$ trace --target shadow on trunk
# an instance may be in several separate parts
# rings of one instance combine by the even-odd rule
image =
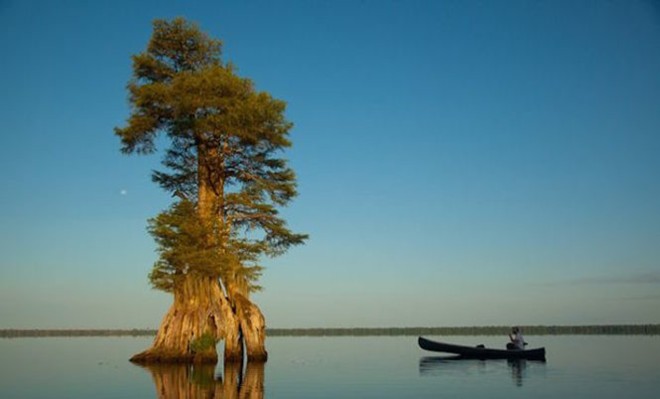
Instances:
[[[222,399],[264,399],[264,362],[248,362],[244,367],[239,363],[229,362],[224,365],[224,369],[221,375],[215,375],[215,366],[208,364],[160,364],[138,365],[151,373],[156,392],[156,397],[160,399],[207,399],[211,398]]]

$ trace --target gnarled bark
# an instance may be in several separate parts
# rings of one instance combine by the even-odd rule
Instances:
[[[239,293],[234,293],[231,298],[233,302],[239,322],[246,348],[248,361],[253,361],[262,362],[267,360],[268,355],[265,346],[265,319],[259,308],[245,296]]]
[[[224,360],[225,364],[230,363],[237,363],[242,364],[243,359],[244,355],[243,347],[243,343],[238,320],[233,313],[234,317],[232,321],[233,325],[232,324],[231,334],[227,334],[225,337]]]
[[[217,340],[226,339],[228,343],[236,340],[239,335],[237,319],[217,280],[211,277],[197,275],[192,273],[185,276],[174,289],[174,302],[162,322],[151,348],[134,356],[130,360],[137,363],[217,363],[218,357],[216,349]],[[238,349],[230,344],[229,349],[235,351],[228,354],[230,358],[242,358],[242,353],[236,353]]]

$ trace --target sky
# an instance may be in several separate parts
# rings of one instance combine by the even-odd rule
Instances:
[[[239,75],[253,79],[257,88],[287,102],[293,148],[285,154],[298,176],[299,197],[282,212],[292,230],[310,234],[309,242],[278,258],[264,260],[263,291],[253,296],[271,327],[345,327],[603,324],[660,322],[660,3],[653,1],[376,1],[26,1],[0,0],[0,328],[157,328],[172,299],[170,295],[150,288],[147,276],[156,258],[155,245],[146,230],[147,220],[166,208],[173,199],[151,182],[150,171],[160,168],[160,156],[123,156],[113,129],[124,124],[129,114],[126,85],[131,76],[131,55],[144,51],[155,19],[183,16],[223,43],[223,59],[237,65]]]

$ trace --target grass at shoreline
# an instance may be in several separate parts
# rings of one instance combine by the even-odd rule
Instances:
[[[267,329],[267,336],[271,337],[286,336],[310,336],[314,337],[329,336],[410,336],[433,335],[480,335],[484,336],[505,335],[510,332],[510,326],[471,326],[467,327],[402,327],[380,328],[275,328]],[[660,324],[636,324],[634,325],[593,325],[571,326],[520,326],[526,335],[660,335]],[[0,338],[57,337],[86,337],[155,336],[156,329],[0,329]]]

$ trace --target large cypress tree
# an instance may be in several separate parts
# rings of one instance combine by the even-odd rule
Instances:
[[[169,143],[163,158],[164,171],[153,171],[153,180],[177,198],[170,208],[149,221],[149,230],[158,245],[159,257],[150,275],[153,287],[173,293],[174,300],[160,327],[152,347],[132,358],[135,362],[217,362],[215,345],[219,339],[225,339],[225,361],[242,359],[244,342],[248,359],[265,360],[265,322],[261,311],[250,299],[249,293],[258,289],[257,280],[261,272],[259,261],[262,257],[281,255],[291,246],[303,243],[308,236],[291,232],[278,212],[278,208],[287,205],[296,195],[295,175],[281,156],[282,151],[292,145],[287,136],[292,125],[284,116],[285,103],[255,89],[252,81],[238,76],[233,66],[221,59],[221,43],[202,32],[195,24],[178,17],[172,21],[156,20],[146,51],[133,56],[133,77],[128,86],[131,113],[125,126],[114,130],[121,139],[123,153],[147,154],[156,151],[156,138],[163,134]]]

